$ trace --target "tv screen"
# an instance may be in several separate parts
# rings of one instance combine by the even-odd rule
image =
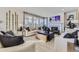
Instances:
[[[54,16],[53,15],[52,20],[56,21],[60,21],[60,16],[58,15],[59,16]]]

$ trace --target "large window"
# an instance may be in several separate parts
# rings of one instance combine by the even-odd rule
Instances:
[[[39,16],[33,14],[25,13],[24,16],[24,25],[25,27],[29,27],[33,29],[38,29],[38,27],[42,27],[43,25],[47,25],[48,23],[46,22],[48,22],[47,18]]]
[[[25,17],[25,22],[24,20],[25,24],[24,26],[27,27],[32,25],[32,17],[28,15]]]
[[[44,19],[44,25],[47,26],[48,26],[48,23],[49,21],[47,17]]]

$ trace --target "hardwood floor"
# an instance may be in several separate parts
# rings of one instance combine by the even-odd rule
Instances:
[[[67,45],[67,51],[70,52],[75,52],[75,47],[73,43],[68,42]]]

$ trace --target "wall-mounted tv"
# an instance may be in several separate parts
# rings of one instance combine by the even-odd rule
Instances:
[[[53,21],[60,21],[60,15],[55,16],[51,17]]]

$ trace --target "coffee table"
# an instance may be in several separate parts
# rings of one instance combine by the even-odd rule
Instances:
[[[50,39],[54,38],[54,36],[53,32],[51,32],[47,33],[43,31],[39,31],[39,33],[38,31],[36,35],[37,37],[37,38],[46,42],[52,40]]]

